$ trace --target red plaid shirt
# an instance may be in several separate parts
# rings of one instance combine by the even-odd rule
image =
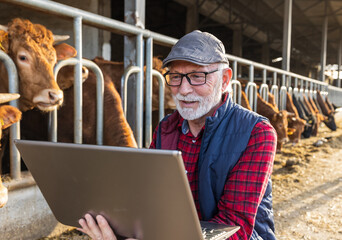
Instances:
[[[251,136],[245,151],[229,175],[226,181],[223,194],[218,204],[218,214],[210,221],[231,225],[237,225],[241,227],[239,231],[228,239],[249,239],[253,231],[256,213],[263,196],[266,189],[267,183],[272,171],[277,139],[275,130],[268,122],[258,122],[252,130]],[[194,137],[190,131],[184,132],[184,121],[182,118],[177,127],[181,133],[178,142],[178,148],[182,153],[183,160],[185,165],[190,186],[199,217],[201,219],[198,196],[198,162],[201,143],[204,127],[198,136]],[[155,148],[156,134],[155,130],[150,148]]]

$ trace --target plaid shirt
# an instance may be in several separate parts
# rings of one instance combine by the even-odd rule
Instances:
[[[245,151],[229,175],[226,181],[223,194],[218,204],[218,214],[210,221],[231,225],[237,225],[241,227],[239,231],[228,239],[249,239],[253,231],[256,213],[267,186],[267,182],[272,172],[276,146],[276,133],[272,126],[266,122],[258,122],[251,132],[251,136]],[[181,151],[189,182],[199,218],[201,219],[198,196],[198,162],[201,143],[204,127],[197,137],[194,137],[187,127],[187,122],[182,118],[178,125],[178,129],[181,133],[178,142],[178,150]],[[150,148],[155,148],[156,134],[155,130]]]

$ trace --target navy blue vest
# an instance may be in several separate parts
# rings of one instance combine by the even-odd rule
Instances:
[[[203,135],[199,157],[199,200],[201,215],[204,220],[209,220],[214,217],[218,210],[217,205],[223,193],[225,183],[228,175],[244,152],[249,141],[251,133],[256,123],[267,119],[234,103],[229,97],[226,102],[217,110],[214,117],[207,117],[205,125],[205,130]],[[263,199],[258,209],[254,231],[251,239],[256,239],[259,235],[264,239],[275,239],[274,234],[274,229],[272,205],[271,184],[269,180],[267,189]],[[159,132],[157,135],[156,147],[161,149],[161,145],[165,150],[165,144],[160,144],[164,141],[161,139],[168,135]],[[161,125],[171,121],[166,118],[160,124],[158,130],[166,129]],[[175,146],[170,147],[169,149],[175,149]],[[171,125],[175,125],[174,120]]]

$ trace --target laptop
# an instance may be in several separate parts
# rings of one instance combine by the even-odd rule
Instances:
[[[99,213],[106,218],[116,234],[120,236],[136,238],[140,240],[153,240],[226,239],[237,231],[241,227],[222,225],[206,222],[200,222],[196,211],[180,151],[143,149],[67,143],[58,143],[23,140],[14,140],[15,144],[19,150],[23,159],[57,220],[66,225],[79,227],[78,220],[87,213],[95,216]]]

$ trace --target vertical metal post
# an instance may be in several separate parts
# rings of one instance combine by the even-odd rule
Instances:
[[[275,101],[278,107],[279,101],[279,94],[277,82],[277,72],[273,72],[273,84],[272,84],[270,92],[274,95]]]
[[[283,51],[282,55],[283,59],[282,64],[282,69],[288,71],[290,70],[290,66],[291,42],[292,21],[292,0],[285,0],[284,7],[284,15],[283,34]]]
[[[133,131],[135,137],[139,147],[139,140],[141,145],[141,140],[136,139],[139,137],[140,133],[137,132],[136,126],[140,124],[139,121],[140,116],[136,115],[139,110],[137,104],[142,100],[137,99],[136,93],[139,91],[137,85],[139,81],[136,76],[131,76],[127,84],[127,88],[130,90],[126,97],[127,97],[127,120],[131,127]],[[145,0],[125,0],[124,5],[124,15],[125,23],[126,23],[145,29]],[[124,36],[124,65],[125,69],[131,66],[137,66],[137,61],[138,57],[137,48],[138,43],[137,42],[136,36]]]
[[[233,61],[233,77],[234,75],[233,80],[237,80],[237,68],[238,70],[237,65],[237,61]]]
[[[287,90],[286,85],[286,79],[287,77],[284,73],[282,76],[282,82],[279,95],[280,95],[279,99],[278,106],[280,110],[285,110],[286,108],[286,94]]]
[[[263,69],[263,83],[266,84],[267,76],[267,70],[265,69]]]
[[[75,66],[75,70],[74,91],[74,142],[77,143],[81,144],[82,142],[82,105],[83,107],[82,100],[82,17],[76,17],[74,20],[74,31],[75,47],[77,51],[77,55],[76,58],[78,62]]]
[[[142,146],[142,137],[143,123],[142,125],[143,119],[143,88],[143,74],[144,72],[143,67],[144,63],[143,58],[143,38],[142,34],[139,34],[136,39],[137,40],[136,44],[137,54],[136,59],[137,57],[137,65],[140,69],[140,70],[137,75],[136,94],[136,125],[135,129],[137,144],[140,149]]]
[[[342,44],[342,34],[340,34],[339,48],[338,53],[338,72],[337,83],[337,87],[341,87],[341,79],[340,75],[341,67],[341,60]]]
[[[152,140],[152,93],[153,95],[152,88],[152,67],[153,61],[152,57],[153,51],[153,40],[150,36],[146,41],[146,84],[145,105],[145,139],[144,146],[147,147],[149,146]]]
[[[10,172],[11,178],[15,179],[19,179],[21,177],[20,166],[20,154],[18,150],[14,144],[14,139],[20,139],[20,122],[18,122],[13,124],[10,128],[10,140],[9,138],[10,146]],[[19,93],[18,75],[16,67],[12,59],[4,52],[0,50],[0,59],[4,64],[8,74],[8,88],[9,93]],[[19,108],[18,107],[18,100],[14,100],[9,103],[11,106]]]
[[[320,80],[324,82],[325,78],[325,74],[326,58],[327,39],[328,23],[327,7],[327,2],[325,2],[325,15],[322,28],[322,36],[321,53],[321,65]]]
[[[299,90],[298,89],[298,79],[296,76],[294,84],[293,95],[295,95],[297,98]]]

